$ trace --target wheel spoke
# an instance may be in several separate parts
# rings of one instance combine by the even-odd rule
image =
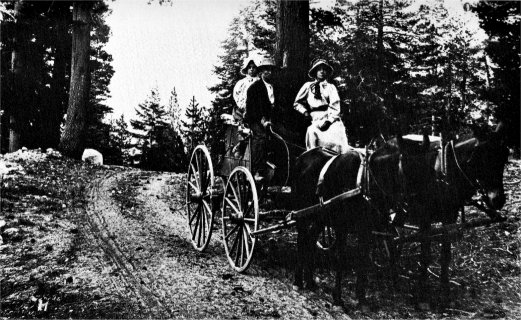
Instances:
[[[206,211],[211,218],[211,216],[212,210],[209,205],[206,201],[201,202],[203,203],[204,207],[206,210]]]
[[[244,212],[244,217],[247,217],[250,212],[252,212],[252,210],[254,207],[254,203],[252,200],[247,206],[246,210]]]
[[[191,225],[194,219],[197,215],[197,213],[200,209],[201,203],[198,203],[197,207],[194,211],[194,213],[190,219],[189,224]]]
[[[246,223],[245,226],[248,232],[247,233],[248,236],[252,243],[253,243],[254,239],[251,235],[251,231],[252,232],[250,228]]]
[[[256,221],[256,219],[254,218],[244,218],[244,221],[246,221],[251,223],[255,223]]]
[[[232,191],[235,198],[234,198],[239,206],[240,206],[240,197],[238,195],[234,185],[233,186],[233,182],[229,182],[231,183],[229,185]],[[236,211],[239,212],[238,208]]]
[[[240,258],[242,254],[242,228],[240,229],[237,235],[238,242],[235,259],[235,265],[237,266]]]
[[[225,199],[226,201],[235,212],[236,213],[240,213],[240,211],[230,199],[226,197]]]
[[[229,240],[228,239],[232,234],[233,233],[239,228],[239,225],[238,224],[234,226],[225,236],[225,240]]]
[[[198,186],[194,185],[192,182],[188,181],[188,183],[194,190],[198,191],[199,187],[198,189]]]
[[[201,188],[200,187],[199,182],[197,176],[198,175],[196,170],[193,164],[191,163],[190,162],[190,166],[193,173],[194,178],[194,182],[195,181],[197,185],[197,189]]]
[[[200,213],[199,209],[194,215],[198,216],[197,217],[196,222],[194,225],[194,229],[192,235],[192,240],[195,240],[195,238],[199,228],[200,216],[199,211]]]
[[[232,247],[231,245],[229,252],[231,258],[231,254],[232,255],[234,251],[236,246],[237,246],[238,238],[239,238],[238,236],[238,232],[236,238],[235,236],[233,241],[232,243]]]
[[[199,213],[199,217],[200,215],[201,217],[202,218],[198,219],[198,224],[200,224],[200,226],[198,228],[197,245],[200,246],[202,232],[201,231],[202,228],[204,228],[204,222],[203,224],[204,217],[204,213],[203,215],[202,209]]]
[[[250,247],[248,241],[248,232],[246,228],[243,228],[243,234],[242,232],[243,236],[243,241],[245,245],[246,249],[247,255],[249,255],[250,249]]]

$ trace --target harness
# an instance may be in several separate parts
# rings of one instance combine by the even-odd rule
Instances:
[[[485,196],[485,189],[482,185],[477,178],[473,180],[466,174],[461,165],[456,153],[454,144],[454,139],[441,148],[441,169],[443,176],[442,181],[450,185],[453,182],[454,178],[448,164],[448,154],[452,151],[453,159],[457,169],[456,173],[461,174],[468,183],[473,189],[478,191],[483,196]],[[467,164],[473,156],[475,151],[474,151],[470,158],[466,162]]]
[[[355,188],[346,192],[351,192],[358,190],[362,191],[364,183],[363,178],[365,176],[367,176],[366,171],[367,171],[366,160],[366,155],[365,157],[366,152],[362,152],[363,149],[353,149],[359,155],[361,162],[358,171],[356,184],[356,188]],[[324,198],[324,190],[323,186],[325,174],[329,169],[330,165],[341,155],[335,155],[325,163],[320,172],[318,180],[317,185],[316,193],[319,198],[320,204],[323,205],[324,201],[323,196]]]

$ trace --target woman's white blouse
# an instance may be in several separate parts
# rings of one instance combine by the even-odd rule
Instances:
[[[235,86],[233,90],[233,97],[235,101],[238,108],[243,112],[245,111],[246,107],[246,101],[247,91],[250,85],[254,82],[260,78],[248,76],[238,81]]]
[[[304,84],[298,93],[293,107],[298,111],[303,114],[307,111],[311,114],[313,121],[322,120],[326,119],[331,121],[340,119],[340,99],[336,87],[332,84],[326,81],[319,82],[317,81],[312,81]],[[315,99],[315,89],[318,84],[320,87],[321,99]],[[314,110],[323,108],[327,105],[327,111],[319,111],[313,112]]]

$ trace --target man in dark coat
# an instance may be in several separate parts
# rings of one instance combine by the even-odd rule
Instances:
[[[272,59],[264,59],[258,66],[258,70],[260,75],[260,79],[254,82],[249,88],[247,92],[246,103],[246,111],[244,120],[253,132],[251,143],[252,165],[252,172],[254,172],[256,180],[266,177],[266,164],[267,142],[268,138],[267,131],[268,126],[271,126],[271,121],[277,101],[275,97],[278,93],[273,84],[273,73],[277,68]]]

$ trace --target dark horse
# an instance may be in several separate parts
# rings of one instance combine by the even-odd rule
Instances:
[[[494,220],[499,217],[495,211],[501,209],[505,203],[505,196],[503,184],[503,175],[504,167],[508,159],[508,151],[502,139],[502,127],[501,123],[489,137],[475,137],[445,144],[445,153],[439,152],[429,160],[429,166],[435,171],[437,179],[424,194],[422,201],[424,205],[407,218],[420,226],[420,231],[428,235],[432,230],[432,222],[440,222],[444,225],[456,223],[460,210],[463,216],[463,208],[472,198],[476,191],[480,192],[483,200],[489,209],[488,213]],[[431,259],[431,241],[426,237],[421,243],[421,259],[419,277],[419,301],[423,307],[429,308],[428,299],[430,295],[427,284],[428,269]],[[451,241],[449,237],[441,237],[441,258],[440,256],[441,272],[440,278],[442,293],[442,303],[445,304],[449,295],[449,266],[451,259]],[[439,141],[437,147],[440,148]]]
[[[424,171],[427,171],[425,157],[430,145],[427,136],[421,146],[404,140],[399,136],[396,140],[396,145],[388,143],[378,149],[369,157],[367,174],[359,180],[359,170],[363,163],[360,154],[355,151],[350,151],[335,158],[331,163],[323,178],[321,196],[326,200],[342,193],[357,188],[357,180],[365,181],[362,194],[328,207],[327,211],[312,217],[297,220],[298,241],[297,261],[294,285],[301,287],[306,283],[306,287],[312,289],[316,287],[313,278],[313,264],[318,236],[327,222],[334,230],[337,238],[335,247],[336,265],[336,277],[333,298],[335,304],[342,305],[341,286],[343,274],[343,265],[346,258],[346,243],[348,233],[356,234],[358,241],[358,262],[356,266],[357,281],[356,292],[361,307],[366,307],[365,293],[367,284],[367,270],[370,262],[369,255],[372,233],[379,225],[388,223],[388,212],[397,202],[405,200],[408,194],[425,189]],[[323,166],[334,156],[319,148],[306,151],[296,160],[292,190],[297,208],[304,208],[319,203],[317,192],[317,181]]]

